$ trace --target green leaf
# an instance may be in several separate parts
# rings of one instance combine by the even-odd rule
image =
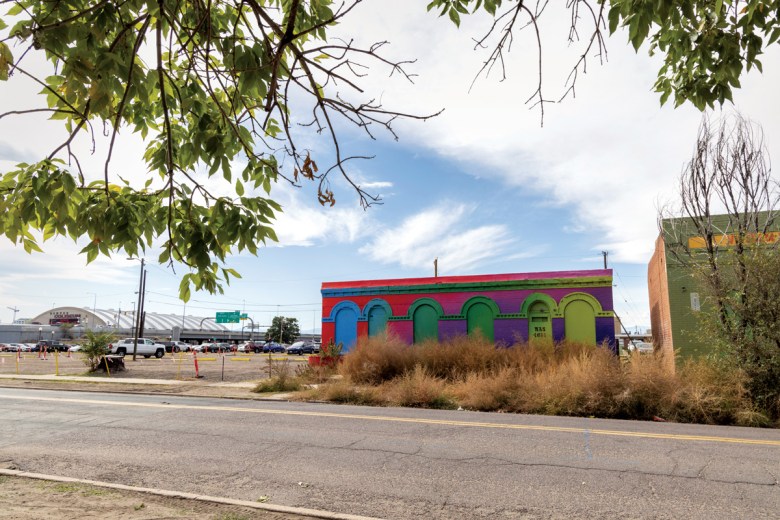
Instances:
[[[455,25],[459,27],[460,25],[460,16],[456,8],[454,7],[453,7],[449,9],[449,17],[452,22],[456,24]]]
[[[192,276],[191,274],[185,274],[182,279],[179,286],[179,297],[185,304],[191,299],[190,282]]]

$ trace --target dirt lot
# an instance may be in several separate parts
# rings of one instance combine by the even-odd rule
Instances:
[[[0,475],[0,519],[29,520],[45,518],[72,520],[103,519],[138,520],[196,518],[215,520],[248,520],[252,519],[273,520],[302,520],[310,517],[270,512],[248,508],[183,499],[157,496],[143,493],[113,490],[81,484],[63,483]]]
[[[268,376],[269,354],[197,354],[200,380],[210,382],[238,382],[257,381]],[[57,355],[48,354],[46,361],[36,353],[23,353],[18,360],[16,354],[2,353],[0,357],[0,374],[39,375],[43,374],[74,375],[89,375],[80,353],[75,353],[69,358],[64,352]],[[180,353],[175,355],[167,354],[162,359],[138,357],[134,362],[129,355],[125,359],[125,371],[110,374],[111,379],[134,378],[184,380],[196,380],[193,355],[189,353]],[[306,366],[307,356],[290,356],[275,354],[271,359],[277,361],[289,360],[293,370],[299,366]],[[92,375],[97,378],[106,378],[105,371]]]

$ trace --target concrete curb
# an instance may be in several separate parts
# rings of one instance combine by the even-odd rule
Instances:
[[[158,496],[191,500],[227,505],[244,507],[272,512],[300,515],[329,520],[382,520],[377,518],[364,516],[279,505],[266,504],[248,501],[219,497],[151,488],[144,488],[91,480],[60,476],[26,472],[19,470],[4,469],[0,468],[0,475],[13,476],[41,480],[69,483],[76,483],[117,490],[144,493]]]
[[[155,392],[140,390],[120,390],[109,388],[95,388],[91,389],[79,388],[75,389],[71,388],[63,391],[74,392],[118,394],[127,395],[164,396],[176,396],[186,398],[198,398],[221,399],[248,401],[275,402],[292,402],[288,399],[271,396],[257,397],[231,396],[216,396],[192,394],[185,394],[163,391]],[[24,387],[31,390],[53,390],[50,388]],[[14,386],[6,386],[2,384],[2,379],[0,379],[0,388],[21,388]],[[28,382],[39,382],[43,383],[52,382],[51,380],[45,381],[31,380],[27,379]],[[119,384],[118,380],[117,382],[96,382],[99,384],[104,384],[109,385],[113,383]],[[65,383],[78,381],[56,380],[55,382],[61,382]],[[17,380],[25,380],[25,378],[20,378]],[[327,403],[325,400],[320,403]],[[319,402],[317,401],[308,401],[311,402]],[[144,385],[137,385],[141,387]]]

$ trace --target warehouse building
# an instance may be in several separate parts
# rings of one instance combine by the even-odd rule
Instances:
[[[492,342],[509,345],[533,339],[560,341],[566,339],[598,344],[605,343],[615,350],[615,333],[611,270],[578,271],[459,276],[322,283],[323,310],[322,341],[341,343],[348,352],[361,336],[373,336],[386,332],[396,335],[411,344],[431,339],[442,340],[454,336],[480,333]]]

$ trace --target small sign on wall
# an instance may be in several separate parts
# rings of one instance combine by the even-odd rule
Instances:
[[[697,312],[701,311],[700,305],[700,301],[699,294],[694,292],[690,293],[690,303],[692,311]]]

